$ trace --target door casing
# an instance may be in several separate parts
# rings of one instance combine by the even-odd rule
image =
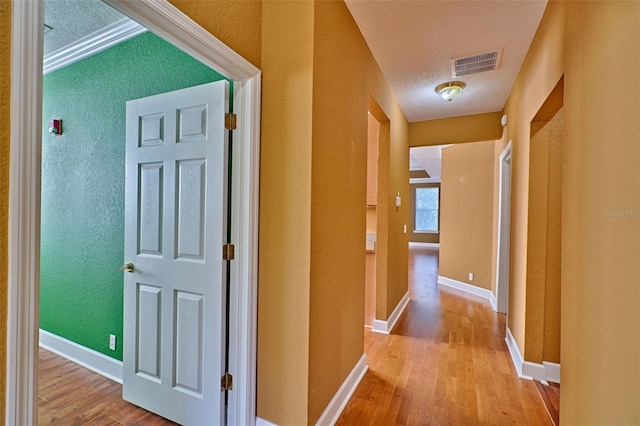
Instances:
[[[511,190],[512,142],[510,141],[501,153],[499,159],[499,194],[497,238],[496,274],[497,312],[508,314],[509,302],[509,275],[510,253],[510,234]]]
[[[5,424],[37,424],[39,297],[40,215],[42,91],[43,1],[12,1],[11,52],[11,107],[9,205],[7,355]],[[231,345],[236,354],[230,369],[235,372],[234,389],[238,393],[234,406],[229,407],[229,424],[255,425],[256,385],[257,266],[260,112],[261,71],[201,27],[166,0],[103,0],[108,4],[234,82],[234,110],[238,117],[238,127],[234,133],[233,182],[234,191],[231,198],[233,227],[232,240],[236,247],[231,273],[234,278],[230,309],[237,313],[231,325]]]

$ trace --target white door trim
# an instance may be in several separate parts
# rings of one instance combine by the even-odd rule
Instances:
[[[6,402],[6,424],[37,424],[37,373],[39,306],[41,125],[43,2],[39,1],[16,1],[12,3],[11,116],[9,215],[9,249]],[[232,296],[232,306],[238,313],[238,321],[232,324],[232,350],[236,353],[234,387],[238,393],[229,414],[230,424],[255,425],[257,267],[259,150],[261,71],[255,67],[206,31],[166,0],[106,0],[109,4],[174,45],[234,81],[234,108],[238,118],[238,129],[234,132],[233,187],[232,199],[234,215],[233,241],[236,246],[236,259],[232,264],[232,273],[235,278]]]
[[[510,244],[511,178],[512,141],[510,141],[500,154],[499,161],[498,225],[497,230],[496,281],[495,286],[496,290],[497,308],[497,312],[508,314],[509,299],[509,278]]]
[[[37,375],[39,304],[40,194],[41,149],[42,37],[40,33],[43,25],[42,2],[14,1],[12,5],[11,50],[10,147],[8,279],[8,291],[6,399],[6,425],[18,424],[31,425],[37,423]]]

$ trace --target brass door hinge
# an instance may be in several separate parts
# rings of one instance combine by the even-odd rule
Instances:
[[[236,124],[237,118],[236,114],[232,114],[226,113],[225,116],[225,128],[228,130],[235,130],[236,128]]]
[[[235,248],[233,244],[226,244],[224,245],[223,246],[223,260],[227,261],[230,260],[234,260],[234,254]]]
[[[226,374],[222,376],[221,381],[221,391],[228,391],[233,389],[233,376],[228,373],[224,373]]]

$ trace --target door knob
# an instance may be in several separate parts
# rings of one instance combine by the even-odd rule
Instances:
[[[120,269],[120,271],[132,273],[134,271],[134,267],[133,263],[127,263],[118,269]]]

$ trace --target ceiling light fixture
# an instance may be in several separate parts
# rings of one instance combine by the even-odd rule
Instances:
[[[464,87],[466,86],[465,83],[458,81],[450,81],[452,82],[447,82],[439,85],[435,90],[443,99],[450,102],[458,97],[461,93]]]

